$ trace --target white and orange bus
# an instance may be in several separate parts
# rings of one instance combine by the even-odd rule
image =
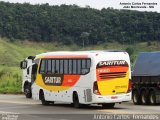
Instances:
[[[64,51],[60,52],[50,52],[41,54],[36,56],[34,60],[34,64],[32,66],[31,78],[31,82],[32,98],[36,100],[41,100],[42,104],[47,105],[45,104],[53,103],[57,101],[64,102],[73,103],[74,107],[79,107],[83,104],[101,104],[104,108],[108,107],[110,108],[114,107],[115,103],[119,103],[129,101],[131,100],[131,78],[130,59],[128,53],[123,51],[74,51],[76,52],[70,51]]]

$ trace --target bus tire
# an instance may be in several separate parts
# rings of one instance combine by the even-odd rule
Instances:
[[[134,90],[136,91],[133,91],[132,96],[133,103],[136,105],[140,105],[141,102],[140,101],[138,91]]]
[[[145,90],[141,91],[141,95],[140,98],[143,105],[149,104],[148,103],[148,97],[147,92],[148,91]]]
[[[49,105],[49,101],[46,101],[45,98],[44,93],[45,92],[41,91],[40,90],[39,97],[41,101],[42,105]]]
[[[114,108],[115,104],[116,103],[104,103],[103,105],[102,103],[102,108],[107,109],[109,109]]]
[[[73,106],[76,108],[80,108],[81,107],[81,103],[80,105],[79,100],[77,92],[74,92],[73,95]]]
[[[24,85],[24,91],[26,98],[31,98],[32,96],[31,88],[31,84],[27,83]]]
[[[151,105],[155,105],[156,103],[156,98],[155,91],[151,91],[149,94],[149,102]]]

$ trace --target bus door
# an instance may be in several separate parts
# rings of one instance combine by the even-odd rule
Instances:
[[[37,73],[38,66],[39,65],[35,64],[33,65],[32,66],[31,79],[31,83],[33,84],[35,82]]]
[[[32,98],[35,100],[39,100],[39,96],[37,95],[39,92],[39,91],[36,86],[37,72],[38,68],[38,64],[36,63],[35,62],[32,66],[31,79],[31,84]]]

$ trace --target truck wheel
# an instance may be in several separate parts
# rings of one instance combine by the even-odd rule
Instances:
[[[132,96],[133,103],[136,105],[140,105],[140,101],[138,92],[137,91],[133,91]]]
[[[102,103],[102,108],[107,109],[109,109],[114,108],[115,104],[116,103],[104,103],[103,105]]]
[[[24,87],[24,91],[26,98],[31,98],[32,97],[31,86],[30,84],[26,84]]]
[[[43,90],[42,92],[41,90],[39,95],[42,105],[49,105],[49,101],[46,101],[45,98]]]
[[[141,93],[141,94],[140,98],[143,105],[149,104],[148,103],[148,96],[145,90],[144,89]]]
[[[149,101],[151,105],[155,105],[156,103],[156,96],[154,91],[151,91],[149,95]]]
[[[76,108],[80,108],[81,107],[81,103],[80,105],[78,95],[76,92],[73,94],[73,106]]]

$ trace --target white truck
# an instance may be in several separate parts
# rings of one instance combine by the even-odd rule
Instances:
[[[20,68],[21,68],[23,73],[22,78],[23,79],[22,84],[22,92],[24,92],[26,97],[27,98],[31,98],[32,97],[31,86],[31,77],[32,73],[31,75],[32,71],[32,65],[34,64],[33,61],[35,57],[36,56],[28,56],[28,57],[24,59],[24,60],[20,62]]]

